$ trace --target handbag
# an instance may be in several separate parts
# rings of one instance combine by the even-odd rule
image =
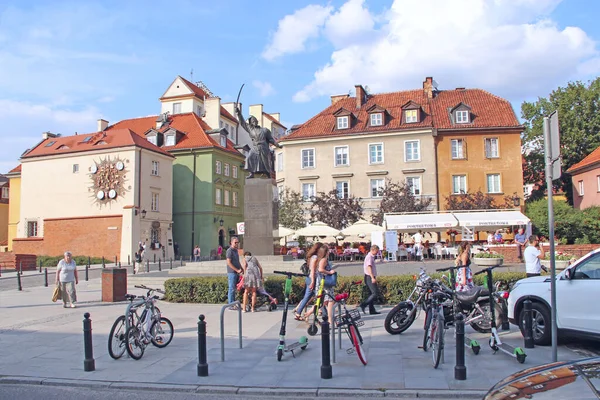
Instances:
[[[238,291],[242,291],[244,288],[244,276],[242,275],[239,280],[236,286],[236,288]]]
[[[58,283],[54,289],[52,297],[52,301],[55,302],[62,296],[61,287]]]
[[[324,276],[324,286],[327,288],[331,288],[336,286],[337,284],[337,277],[338,275],[336,271],[334,274]]]

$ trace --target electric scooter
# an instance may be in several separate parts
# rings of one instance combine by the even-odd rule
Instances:
[[[521,347],[514,347],[502,342],[498,334],[497,329],[495,315],[495,307],[492,307],[495,301],[493,290],[494,289],[492,271],[497,266],[493,266],[477,272],[474,275],[486,273],[487,284],[489,289],[489,295],[491,318],[491,334],[488,344],[495,354],[498,350],[512,357],[516,358],[519,363],[524,363],[527,355]]]
[[[286,275],[285,288],[284,294],[285,296],[284,308],[279,336],[279,344],[277,348],[277,360],[281,362],[284,352],[291,352],[295,359],[294,351],[299,348],[302,350],[306,350],[308,343],[308,339],[305,335],[300,337],[299,341],[286,346],[285,341],[287,316],[289,303],[289,297],[292,287],[292,276],[305,277],[308,275],[298,273],[282,271],[274,271],[274,273],[279,274]]]

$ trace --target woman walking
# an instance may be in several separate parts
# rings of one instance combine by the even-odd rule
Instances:
[[[306,262],[308,267],[309,275],[305,280],[306,285],[304,298],[302,300],[294,311],[296,321],[297,320],[303,320],[302,313],[307,304],[314,293],[316,278],[317,260],[318,258],[317,253],[322,246],[323,248],[323,243],[317,242],[310,248],[306,255]]]
[[[75,285],[78,284],[78,275],[75,262],[72,258],[72,254],[69,250],[64,253],[64,259],[60,260],[57,266],[56,277],[55,282],[57,286],[60,282],[63,303],[63,307],[67,309],[67,301],[69,302],[71,308],[76,308],[75,304],[77,301]]]
[[[316,283],[317,291],[320,284],[320,280],[325,278],[326,275],[332,275],[336,273],[328,259],[329,251],[328,246],[324,246],[319,249],[317,253],[318,257],[317,263],[318,267],[318,278]],[[335,301],[334,288],[325,286],[323,292],[323,298],[324,302],[323,304],[326,308],[329,322],[333,324],[333,308]]]
[[[263,288],[263,271],[261,266],[257,259],[250,252],[246,251],[244,254],[244,258],[242,262],[242,267],[244,271],[244,285],[245,289],[243,297],[243,305],[242,312],[246,312],[246,310],[249,293],[252,293],[251,306],[251,312],[255,312],[255,308],[257,293],[257,289]]]
[[[456,261],[457,268],[456,283],[456,291],[459,292],[468,291],[474,287],[473,278],[472,272],[470,268],[471,260],[470,249],[471,251],[471,246],[469,242],[463,241],[459,247],[459,255]]]

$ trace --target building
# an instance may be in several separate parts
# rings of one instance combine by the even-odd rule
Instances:
[[[123,260],[131,259],[138,248],[139,241],[147,245],[147,258],[168,259],[173,256],[172,229],[172,167],[174,156],[128,129],[115,129],[91,134],[62,137],[48,133],[44,133],[43,140],[21,157],[20,178],[15,170],[11,171],[11,181],[20,179],[19,217],[11,249],[17,254],[28,254],[58,256],[68,249],[76,254]],[[15,226],[11,215],[11,229]]]
[[[573,204],[575,208],[584,209],[593,206],[600,206],[600,147],[599,147],[578,163],[569,168],[567,172],[572,175],[573,195]]]
[[[9,179],[5,176],[0,173],[0,252],[7,251],[8,247],[8,233],[9,211],[9,192],[10,194],[9,186],[10,188]]]
[[[13,243],[13,239],[17,237],[17,229],[20,217],[20,210],[21,166],[20,164],[5,175],[9,180],[9,200],[8,205],[9,209],[8,213],[8,225],[7,250],[12,252]]]

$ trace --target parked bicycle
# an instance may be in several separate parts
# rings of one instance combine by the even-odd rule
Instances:
[[[358,308],[350,310],[347,309],[346,303],[353,286],[358,286],[362,284],[362,281],[352,282],[348,291],[335,296],[335,302],[341,305],[343,312],[339,315],[335,317],[335,327],[342,327],[347,334],[353,347],[346,350],[349,355],[355,351],[359,359],[364,365],[367,365],[367,358],[366,353],[362,350],[363,339],[359,331],[358,327],[364,325],[364,322],[361,318],[360,312]]]
[[[423,350],[427,351],[431,348],[433,367],[438,368],[444,349],[444,337],[447,320],[447,313],[448,305],[448,300],[452,299],[451,295],[444,291],[439,290],[431,293],[431,303],[428,309],[426,321],[426,328],[423,340]]]

